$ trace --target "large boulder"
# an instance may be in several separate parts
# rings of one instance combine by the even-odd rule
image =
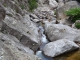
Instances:
[[[11,17],[7,16],[6,15],[5,21],[4,19],[1,31],[6,34],[10,34],[14,36],[21,41],[21,43],[27,46],[35,51],[38,49],[39,45],[39,39],[38,28],[29,20],[22,20],[26,22],[25,23],[22,22]],[[26,26],[25,24],[26,23]]]
[[[52,42],[51,42],[45,45],[44,49],[43,47],[43,52],[46,56],[53,57],[57,56],[66,52],[67,52],[77,49],[79,46],[72,41],[71,41],[67,39],[63,39],[59,40],[56,41]]]
[[[76,29],[70,27],[66,25],[58,24],[46,24],[45,27],[45,32],[47,36],[50,41],[54,41],[59,39],[63,39],[63,38],[72,40],[72,41],[76,40],[77,42],[76,38],[79,40],[80,38],[79,39],[80,35],[80,31]],[[79,38],[77,38],[77,37],[78,37]]]
[[[36,57],[38,56],[33,55],[33,51],[26,47],[21,44],[18,39],[13,36],[9,35],[7,35],[0,33],[0,60],[40,60],[40,58]]]

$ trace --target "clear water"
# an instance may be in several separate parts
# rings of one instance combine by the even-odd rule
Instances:
[[[42,55],[42,51],[37,51],[36,54],[38,57],[42,58],[42,60],[53,60],[53,58],[47,57],[43,54]]]
[[[42,26],[39,26],[39,32],[41,40],[41,42],[40,51],[37,51],[36,54],[38,57],[42,58],[42,60],[53,60],[53,58],[45,56],[46,55],[42,54],[42,50],[47,43],[49,42],[46,38],[45,33],[44,35],[44,30]]]

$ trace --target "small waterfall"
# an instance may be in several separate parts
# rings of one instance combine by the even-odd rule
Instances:
[[[40,48],[40,50],[36,52],[36,55],[41,58],[43,59],[41,60],[53,60],[53,58],[45,56],[42,52],[42,50],[47,43],[49,42],[46,38],[45,33],[44,35],[44,30],[42,26],[39,26],[39,31],[41,43]]]
[[[53,58],[48,57],[43,54],[42,55],[42,51],[37,51],[36,55],[41,58],[43,59],[41,60],[53,60]]]
[[[46,38],[45,33],[44,35],[44,30],[42,26],[39,26],[39,31],[41,43],[40,48],[41,51],[45,45],[46,44],[49,42]]]
[[[39,31],[40,29],[39,33],[41,38],[41,42],[44,43],[48,43],[49,42],[46,38],[45,33],[44,35],[44,30],[42,26],[39,26]]]

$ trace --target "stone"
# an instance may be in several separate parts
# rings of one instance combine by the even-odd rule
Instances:
[[[58,4],[55,0],[49,0],[49,5],[52,9],[57,8]]]
[[[41,60],[41,58],[38,58],[38,57],[34,55],[32,50],[24,46],[20,43],[18,39],[13,36],[9,35],[6,35],[2,33],[0,33],[0,60]]]
[[[4,20],[6,13],[5,9],[4,8],[0,2],[0,21]]]
[[[34,14],[30,14],[30,17],[34,19],[35,19],[39,18]]]
[[[67,39],[61,39],[53,42],[51,42],[45,45],[45,47],[43,49],[43,53],[47,56],[51,57],[55,57],[64,53],[72,51],[80,47],[75,43],[74,42]]]
[[[70,27],[66,25],[58,24],[53,24],[49,23],[51,24],[48,23],[46,24],[45,25],[45,32],[47,36],[50,41],[55,41],[59,39],[65,39],[63,38],[68,39],[69,39],[73,41],[75,41],[73,40],[77,41],[76,38],[78,37],[79,40],[80,38],[79,39],[80,35],[80,31],[76,29]]]
[[[21,43],[25,45],[35,51],[38,49],[39,45],[39,37],[38,30],[36,29],[38,29],[29,19],[28,21],[26,20],[28,22],[24,22],[26,23],[26,25],[22,22],[11,17],[7,16],[6,16],[5,20],[3,22],[1,31],[6,34],[10,34],[14,36],[20,41],[21,41]],[[33,26],[34,26],[34,27],[33,28]]]
[[[32,21],[36,23],[41,21],[38,19],[32,19]]]
[[[44,22],[45,21],[52,21],[56,19],[54,13],[53,9],[52,11],[48,6],[46,7],[38,7],[35,11],[34,9],[35,16],[36,14],[39,20]]]

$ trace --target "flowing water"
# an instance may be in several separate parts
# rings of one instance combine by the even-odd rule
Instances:
[[[47,43],[49,42],[46,38],[45,33],[44,35],[44,30],[42,26],[39,26],[39,31],[41,43],[40,48],[40,50],[36,52],[36,55],[41,58],[43,59],[41,60],[53,60],[53,58],[45,56],[42,52],[42,50]]]

